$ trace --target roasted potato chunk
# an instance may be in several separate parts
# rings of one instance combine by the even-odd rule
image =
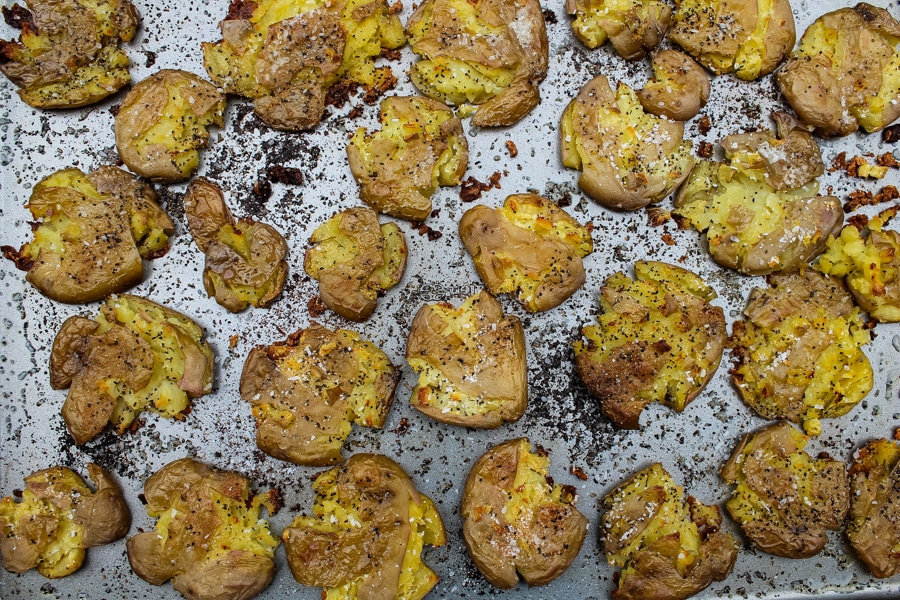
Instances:
[[[441,515],[428,497],[418,493],[413,483],[399,465],[387,457],[373,454],[356,454],[342,465],[318,475],[313,485],[315,497],[311,515],[299,515],[283,533],[288,564],[295,579],[303,585],[324,588],[322,598],[403,598],[407,600],[421,600],[440,579],[422,560],[424,545],[441,546],[447,542]]]
[[[476,105],[471,122],[478,127],[509,126],[521,119],[540,103],[539,85],[546,76],[549,52],[545,23],[540,3],[536,0],[424,0],[407,21],[406,32],[413,51],[420,58],[411,69],[410,76],[417,89],[427,96],[453,106]]]
[[[199,326],[186,316],[137,296],[122,295],[109,298],[93,320],[78,316],[71,317],[64,322],[53,343],[49,366],[51,386],[55,389],[70,389],[62,409],[63,419],[76,444],[83,444],[92,439],[110,423],[122,434],[143,410],[149,409],[169,418],[180,418],[189,407],[189,399],[209,393],[212,388],[214,358],[212,350]]]
[[[849,485],[844,462],[821,457],[813,461],[803,449],[810,439],[786,422],[777,422],[743,438],[719,474],[725,482],[736,486],[726,506],[729,513],[756,547],[765,552],[787,558],[806,558],[817,554],[827,542],[826,529],[836,530],[840,527],[849,509]]]
[[[672,12],[667,4],[658,0],[566,0],[565,8],[567,13],[575,17],[572,25],[573,33],[589,48],[597,48],[609,40],[619,55],[628,60],[636,60],[642,58],[659,45],[668,29]]]
[[[900,24],[887,10],[863,2],[853,7],[846,7],[823,15],[806,30],[791,58],[775,76],[785,98],[801,119],[822,136],[843,136],[855,132],[860,126],[869,133],[881,130],[900,116]]]
[[[578,372],[589,391],[600,401],[601,411],[618,427],[637,430],[641,412],[651,402],[661,403],[680,412],[702,391],[718,367],[726,340],[726,325],[723,310],[708,303],[717,295],[700,277],[682,268],[658,262],[638,261],[635,265],[635,281],[620,272],[610,277],[601,288],[600,297],[603,313],[597,317],[597,324],[582,328],[582,338],[573,344]]]
[[[17,250],[8,246],[2,247],[3,255],[14,261],[17,267],[27,272],[26,279],[48,298],[64,303],[87,303],[124,291],[140,282],[143,277],[143,260],[163,256],[168,251],[168,237],[175,231],[170,217],[157,204],[155,190],[118,168],[109,166],[99,168],[86,175],[75,167],[56,172],[37,183],[33,189],[27,207],[38,224],[33,229],[35,238]]]
[[[714,581],[722,581],[730,574],[738,554],[740,544],[731,534],[719,531],[722,519],[718,506],[707,506],[690,496],[685,503],[683,489],[660,464],[656,463],[640,471],[618,486],[603,499],[604,514],[601,518],[600,537],[609,563],[623,568],[618,577],[618,587],[612,594],[613,600],[683,600],[703,590]]]
[[[251,599],[269,586],[275,572],[274,553],[279,541],[271,534],[267,521],[259,515],[264,506],[272,514],[279,509],[280,497],[275,491],[251,495],[250,481],[240,474],[216,469],[190,458],[183,458],[168,464],[147,479],[144,485],[147,514],[158,519],[154,530],[140,533],[128,539],[126,547],[129,562],[135,574],[153,585],[161,585],[171,579],[174,589],[190,600],[216,600]]]
[[[655,77],[636,93],[639,101],[646,112],[657,116],[680,121],[686,121],[696,116],[709,99],[711,92],[709,78],[703,68],[685,54],[674,50],[661,50],[653,55],[651,63]]]
[[[687,176],[694,162],[691,154],[691,142],[683,140],[684,126],[682,122],[661,119],[644,112],[634,91],[622,82],[614,94],[606,78],[601,75],[588,82],[563,112],[560,128],[562,159],[566,167],[583,171],[577,185],[590,196],[608,208],[623,210],[635,210],[666,198]]]
[[[478,274],[492,294],[518,292],[518,299],[529,312],[545,311],[558,306],[584,285],[586,275],[581,259],[594,249],[589,231],[552,201],[535,194],[517,194],[508,197],[501,209],[495,209],[480,205],[466,211],[459,223],[459,233],[464,246],[472,257]]]
[[[89,475],[97,490],[92,492],[76,473],[65,467],[54,467],[36,472],[25,478],[26,487],[21,495],[22,501],[17,503],[13,497],[4,497],[0,502],[0,547],[3,567],[9,572],[20,573],[35,567],[41,575],[50,578],[64,577],[80,569],[86,554],[85,549],[110,543],[125,536],[131,524],[131,514],[117,484],[103,469],[92,463],[87,466]]]
[[[442,422],[478,428],[495,428],[506,422],[515,422],[526,412],[528,395],[524,331],[518,317],[504,315],[498,301],[483,290],[467,298],[457,309],[448,303],[426,304],[417,313],[411,325],[406,347],[407,361],[419,377],[410,399],[412,406],[432,418]]]

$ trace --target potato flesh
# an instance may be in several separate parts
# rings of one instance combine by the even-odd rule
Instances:
[[[610,39],[619,54],[627,59],[632,60],[640,58],[659,44],[668,26],[671,11],[665,3],[652,0],[584,0],[573,2],[572,10],[567,5],[567,12],[576,15],[571,27],[578,38],[589,48],[597,48]]]
[[[900,571],[900,533],[897,526],[898,496],[896,487],[897,465],[900,461],[900,448],[895,441],[882,439],[872,441],[857,452],[850,468],[851,487],[849,520],[847,526],[847,536],[851,544],[876,577],[881,578],[891,577]]]

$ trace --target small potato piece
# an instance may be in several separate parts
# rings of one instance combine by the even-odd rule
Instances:
[[[0,551],[3,567],[10,572],[21,573],[35,567],[41,575],[50,578],[64,577],[79,570],[85,557],[85,549],[110,543],[125,536],[131,524],[131,514],[117,484],[105,471],[91,462],[87,468],[90,479],[94,482],[97,491],[91,491],[76,473],[65,467],[54,467],[36,472],[25,478],[26,487],[18,503],[11,497],[4,497],[0,502]]]
[[[694,162],[691,152],[691,142],[683,140],[684,123],[658,118],[644,112],[634,91],[622,82],[614,92],[602,74],[588,82],[563,112],[560,129],[563,162],[566,167],[583,171],[577,183],[588,195],[606,207],[621,210],[635,210],[661,200],[670,194],[687,176]]]
[[[454,186],[459,184],[468,165],[468,146],[461,122],[445,104],[428,98],[392,96],[381,101],[379,117],[383,129],[368,135],[364,127],[357,129],[347,148],[350,168],[360,188],[360,198],[380,213],[414,221],[425,221],[433,210],[430,197],[439,186]]]
[[[683,600],[703,590],[714,581],[723,581],[731,572],[739,552],[739,543],[731,534],[719,531],[722,519],[718,506],[706,506],[691,496],[684,502],[684,491],[660,464],[656,463],[640,471],[618,486],[603,499],[604,512],[600,523],[601,540],[609,563],[624,568],[618,575],[618,587],[612,594],[612,600]]]
[[[584,285],[585,275],[582,259],[594,249],[589,231],[553,202],[535,194],[516,194],[508,197],[501,209],[494,209],[480,205],[466,211],[459,223],[459,231],[463,244],[472,257],[478,274],[492,294],[518,292],[518,299],[529,312],[549,310],[559,305]]]
[[[440,579],[422,560],[424,545],[442,546],[447,542],[442,518],[433,502],[426,496],[419,494],[409,477],[397,463],[384,456],[372,454],[356,454],[342,465],[320,474],[313,483],[315,497],[311,515],[300,515],[283,532],[288,564],[295,579],[303,585],[323,588],[322,598],[402,598],[406,600],[421,600]]]
[[[871,341],[870,333],[864,328],[859,310],[854,306],[850,295],[838,279],[827,279],[815,271],[798,272],[770,276],[771,288],[757,288],[752,291],[744,319],[735,322],[730,340],[734,365],[729,373],[743,400],[761,416],[768,419],[784,419],[801,424],[809,435],[819,435],[821,418],[831,418],[847,414],[873,387],[873,370],[861,347]]]
[[[17,250],[6,245],[2,248],[4,256],[14,261],[17,267],[27,272],[26,279],[48,298],[64,303],[87,303],[124,291],[141,282],[143,275],[142,258],[151,259],[164,255],[168,249],[168,238],[175,230],[170,218],[157,204],[155,190],[118,168],[109,166],[99,168],[86,175],[75,167],[56,172],[35,184],[27,207],[38,224],[34,231],[34,239]]]
[[[182,458],[165,466],[145,481],[144,492],[148,516],[159,519],[154,530],[140,533],[128,539],[126,546],[129,563],[136,575],[154,585],[161,585],[171,579],[174,589],[190,600],[216,600],[251,599],[269,586],[275,572],[274,553],[279,540],[270,533],[267,521],[260,516],[261,507],[266,507],[270,514],[276,513],[280,505],[280,495],[274,491],[251,496],[250,481],[240,474],[212,468],[191,458]]]
[[[476,461],[466,480],[461,507],[464,542],[476,566],[492,585],[502,589],[512,589],[519,580],[519,574],[530,586],[546,585],[561,575],[577,556],[587,532],[588,520],[575,507],[575,493],[569,486],[554,485],[548,476],[549,460],[544,453],[531,453],[531,443],[525,437],[502,443],[490,449]]]
[[[786,422],[777,422],[743,438],[719,473],[725,483],[737,485],[726,505],[728,512],[759,550],[786,558],[806,558],[817,554],[827,542],[826,529],[836,530],[840,527],[849,509],[849,484],[844,463],[830,458],[811,459],[804,449],[810,439]]]
[[[582,328],[583,339],[573,343],[578,371],[589,391],[599,400],[603,414],[618,427],[637,430],[641,412],[651,402],[661,403],[680,412],[702,391],[718,367],[726,340],[726,325],[723,310],[708,303],[717,295],[700,277],[682,268],[658,262],[638,261],[635,265],[635,281],[620,272],[610,277],[601,288],[600,301],[604,312],[596,318],[599,323]]]
[[[708,76],[702,67],[685,54],[674,50],[661,50],[653,55],[652,64],[654,78],[636,93],[644,110],[650,114],[678,121],[686,121],[696,116],[709,99],[711,90]]]
[[[628,60],[636,60],[642,58],[659,45],[669,27],[672,11],[666,3],[658,0],[566,0],[566,12],[575,17],[572,25],[573,33],[589,48],[597,48],[609,39],[619,55]]]
[[[165,69],[158,72],[134,86],[124,99],[115,118],[115,134],[117,150],[123,162],[134,172],[153,181],[169,183],[187,180],[199,165],[199,148],[206,147],[209,134],[206,128],[211,125],[223,126],[223,114],[225,107],[225,96],[214,85],[187,71]]]
[[[449,303],[425,304],[417,313],[411,326],[406,348],[407,361],[419,377],[410,399],[412,406],[435,420],[452,424],[478,428],[495,428],[506,422],[515,422],[524,414],[528,401],[527,372],[524,331],[518,317],[503,315],[501,304],[488,293],[483,291],[469,297],[456,310]]]
[[[887,10],[863,2],[853,7],[842,8],[819,17],[805,32],[791,58],[776,75],[778,85],[786,100],[805,123],[814,128],[817,134],[825,137],[849,135],[861,127],[870,133],[881,130],[900,116],[900,24]]]

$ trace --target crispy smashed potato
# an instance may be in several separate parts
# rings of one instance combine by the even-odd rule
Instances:
[[[462,498],[463,536],[470,555],[478,569],[492,585],[502,589],[513,589],[521,576],[530,586],[544,585],[560,576],[578,555],[587,531],[588,521],[575,507],[574,489],[553,483],[548,476],[550,461],[545,454],[532,452],[529,439],[521,438],[502,443],[490,449],[476,461],[467,478]]]
[[[599,399],[602,413],[620,428],[638,429],[641,411],[652,402],[661,403],[680,412],[702,391],[718,367],[726,341],[726,325],[723,310],[708,303],[717,295],[700,277],[682,268],[658,262],[638,261],[635,265],[635,281],[620,272],[610,277],[601,288],[600,301],[604,312],[597,317],[597,324],[583,327],[583,339],[574,343],[577,369],[588,390]]]
[[[380,213],[420,222],[427,219],[433,209],[430,197],[439,186],[454,186],[459,184],[468,165],[468,146],[461,122],[445,104],[428,98],[392,96],[381,101],[379,116],[382,127],[380,131],[369,133],[363,128],[357,129],[347,148],[350,169],[360,186],[360,198]]]
[[[295,579],[303,585],[323,588],[322,598],[402,598],[406,600],[421,600],[440,579],[423,561],[422,553],[425,545],[442,546],[446,543],[446,535],[440,514],[432,501],[420,493],[400,466],[385,456],[370,454],[356,454],[342,465],[318,475],[313,485],[315,497],[311,515],[300,515],[283,532],[288,564]]]
[[[672,12],[667,4],[658,0],[566,0],[565,7],[568,14],[575,17],[572,23],[573,33],[589,48],[597,48],[609,39],[619,55],[628,60],[636,60],[642,58],[659,45],[668,29]]]
[[[675,50],[662,50],[652,55],[652,65],[654,78],[636,93],[644,111],[657,116],[680,121],[686,121],[696,116],[709,99],[711,91],[709,78],[704,69],[688,56]]]
[[[706,588],[714,581],[722,581],[730,574],[738,554],[740,544],[731,534],[719,531],[722,520],[718,506],[707,506],[690,496],[685,503],[683,489],[660,464],[656,463],[637,473],[610,492],[602,501],[605,512],[601,518],[600,537],[609,563],[623,568],[618,577],[618,587],[612,594],[613,600],[682,600]]]
[[[480,205],[466,211],[459,223],[459,232],[463,244],[472,257],[478,274],[492,294],[518,292],[518,299],[529,312],[545,311],[558,306],[584,285],[586,279],[582,258],[592,252],[593,244],[589,231],[552,201],[535,194],[518,194],[507,197],[502,208],[495,209]]]
[[[823,457],[814,460],[803,450],[810,439],[787,423],[779,422],[744,437],[720,471],[720,475],[725,482],[736,486],[726,505],[728,512],[758,549],[774,555],[789,558],[806,558],[817,554],[827,542],[826,529],[836,530],[840,527],[849,509],[849,487],[847,473],[843,462]]]
[[[272,491],[251,496],[249,479],[239,474],[212,468],[191,458],[183,458],[170,463],[151,476],[144,484],[144,494],[148,516],[158,519],[154,530],[140,533],[127,540],[127,557],[135,574],[153,585],[161,585],[171,579],[174,589],[190,600],[216,600],[251,599],[269,586],[275,572],[274,553],[279,540],[271,534],[267,521],[260,516],[261,507],[265,507],[271,515],[279,510],[280,496]]]
[[[57,578],[66,576],[80,569],[86,554],[85,549],[110,543],[125,536],[131,524],[131,514],[117,484],[103,469],[92,463],[87,466],[89,476],[97,490],[92,492],[76,473],[65,467],[55,467],[35,472],[25,478],[26,488],[21,494],[22,502],[17,502],[11,497],[4,497],[0,502],[0,551],[3,567],[10,572],[21,573],[35,567],[44,577]]]
[[[409,73],[413,83],[424,95],[453,106],[475,105],[472,124],[481,127],[513,125],[540,103],[539,85],[547,74],[549,47],[541,4],[536,0],[424,0],[412,14],[406,25],[406,32],[413,51],[419,58]]]
[[[70,317],[64,322],[53,343],[49,367],[51,388],[70,389],[61,411],[66,425],[76,444],[83,444],[92,439],[110,423],[122,434],[143,410],[149,409],[169,418],[180,418],[189,407],[189,399],[209,393],[212,388],[214,356],[212,350],[199,326],[186,316],[137,296],[123,295],[109,298],[93,320],[78,316]]]
[[[578,184],[588,195],[608,208],[623,210],[635,210],[661,200],[678,187],[690,171],[694,161],[691,155],[691,142],[683,140],[684,126],[682,122],[660,119],[644,111],[635,92],[622,82],[613,93],[606,77],[600,75],[588,82],[564,111],[561,121],[562,160],[566,167],[582,171]]]
[[[157,258],[168,252],[168,238],[174,231],[174,225],[169,217],[157,204],[155,190],[118,168],[109,166],[99,168],[86,175],[76,167],[59,171],[43,179],[34,186],[27,207],[38,224],[33,229],[35,238],[17,250],[7,246],[2,247],[4,256],[14,261],[17,267],[27,272],[26,279],[48,298],[64,303],[87,303],[124,291],[140,282],[143,277],[143,259]]]

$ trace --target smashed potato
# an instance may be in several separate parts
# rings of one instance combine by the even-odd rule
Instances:
[[[573,33],[589,48],[597,48],[609,40],[619,55],[628,60],[636,60],[642,58],[659,45],[668,29],[672,12],[667,4],[658,0],[566,0],[565,7],[568,14],[575,17],[572,23]]]
[[[618,486],[603,499],[604,512],[600,525],[600,537],[609,563],[623,568],[618,575],[618,587],[612,594],[613,600],[682,600],[705,589],[714,581],[723,581],[731,572],[739,552],[739,543],[731,534],[720,531],[722,519],[718,506],[707,506],[690,496],[685,503],[683,489],[660,464],[656,463],[640,471]]]
[[[598,323],[582,328],[583,339],[574,342],[577,369],[588,390],[599,399],[602,413],[620,428],[638,429],[641,411],[652,402],[661,403],[680,412],[702,391],[718,367],[726,340],[726,325],[723,310],[708,303],[717,295],[700,277],[682,268],[658,262],[638,261],[635,265],[635,281],[620,272],[610,277],[601,288],[600,300],[603,311],[597,318]]]
[[[744,437],[720,471],[720,475],[725,482],[736,486],[726,505],[728,512],[758,549],[774,555],[789,558],[806,558],[817,554],[827,542],[826,529],[837,530],[841,525],[849,509],[849,484],[844,463],[830,458],[811,459],[804,449],[810,439],[787,423],[779,422]]]
[[[212,350],[199,326],[186,316],[137,296],[123,295],[109,298],[93,320],[78,316],[70,317],[64,322],[53,343],[49,367],[51,388],[70,389],[61,411],[68,430],[77,445],[92,440],[110,422],[122,434],[143,410],[149,409],[169,418],[180,418],[189,407],[189,399],[209,393],[212,388],[214,356]]]
[[[409,477],[398,464],[384,456],[372,454],[356,454],[342,465],[320,474],[313,483],[315,498],[311,515],[300,515],[283,532],[288,564],[295,579],[303,585],[323,588],[322,598],[402,598],[408,600],[421,600],[440,579],[423,561],[422,553],[425,545],[440,546],[446,544],[446,535],[440,514],[432,501],[418,492]]]
[[[19,574],[35,567],[44,577],[57,578],[66,576],[80,569],[86,554],[85,549],[110,543],[125,536],[131,524],[131,514],[117,484],[103,469],[92,463],[87,466],[89,476],[97,490],[92,492],[76,473],[65,467],[54,467],[33,473],[25,478],[26,488],[21,494],[22,502],[17,502],[11,497],[4,497],[0,502],[0,554],[3,566],[8,571]]]
[[[686,121],[696,116],[709,99],[711,91],[709,78],[703,68],[685,54],[674,50],[661,50],[653,55],[651,63],[655,77],[636,93],[644,110],[650,114],[679,121]]]
[[[502,208],[494,209],[480,205],[466,211],[459,223],[460,238],[472,258],[479,275],[492,294],[518,292],[518,299],[529,312],[549,310],[559,305],[584,285],[586,277],[582,261],[593,249],[592,238],[588,230],[553,202],[535,194],[516,194],[508,197]]]
[[[34,186],[27,207],[38,224],[33,229],[35,238],[17,250],[7,246],[2,247],[4,256],[14,261],[17,267],[27,272],[26,279],[48,298],[64,303],[87,303],[124,291],[140,282],[143,277],[143,260],[163,256],[168,251],[168,238],[174,231],[174,225],[169,217],[157,204],[155,190],[116,167],[99,167],[86,175],[76,167],[59,171],[43,179]]]

